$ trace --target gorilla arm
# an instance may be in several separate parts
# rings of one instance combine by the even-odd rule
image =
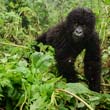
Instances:
[[[59,41],[63,42],[61,41],[63,41],[62,38],[63,38],[62,35],[63,33],[64,35],[65,30],[64,32],[65,28],[65,22],[61,22],[61,23],[52,28],[51,28],[47,31],[42,34],[36,38],[36,40],[38,43],[42,42],[44,44],[50,45],[54,47],[58,47],[54,45],[59,45],[60,42]]]
[[[101,61],[100,48],[98,36],[95,32],[91,39],[93,40],[89,40],[88,44],[87,42],[86,52],[84,60],[84,71],[85,75],[88,80],[89,88],[94,91],[100,92],[100,88],[101,76]]]
[[[37,38],[36,40],[38,43],[43,42],[41,43],[46,44],[46,40],[47,32],[44,33]]]

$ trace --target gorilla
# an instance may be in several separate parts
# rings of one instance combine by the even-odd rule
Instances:
[[[67,79],[67,82],[75,82],[78,80],[77,76],[77,72],[74,68],[74,63],[77,57],[83,49],[85,49],[84,66],[84,73],[87,80],[87,83],[90,89],[97,92],[100,92],[101,73],[101,64],[100,45],[98,33],[95,30],[95,16],[93,12],[90,9],[86,8],[76,8],[71,11],[63,22],[58,23],[57,25],[49,29],[36,38],[36,40],[38,43],[42,42],[43,44],[52,45],[55,50],[55,58],[57,63],[56,65],[60,74],[61,75]]]

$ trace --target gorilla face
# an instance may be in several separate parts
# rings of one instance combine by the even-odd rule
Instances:
[[[79,42],[78,41],[83,39],[84,37],[84,26],[79,25],[75,25],[74,27],[74,31],[72,33],[72,38],[75,42]]]

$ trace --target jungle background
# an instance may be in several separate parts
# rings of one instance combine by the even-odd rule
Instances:
[[[0,0],[0,110],[110,110],[110,0]],[[61,21],[64,20],[67,15],[70,11],[77,7],[86,7],[92,9],[96,16],[97,21],[96,22],[96,29],[99,34],[100,38],[101,46],[102,68],[101,77],[102,81],[101,82],[101,93],[97,93],[89,90],[87,84],[84,82],[85,78],[83,72],[83,61],[84,51],[79,55],[75,63],[76,70],[81,74],[78,75],[81,81],[77,83],[66,83],[66,80],[60,76],[59,78],[57,69],[55,65],[54,54],[54,50],[52,47],[45,45],[36,43],[35,38],[50,27],[54,26]],[[40,48],[40,52],[36,52],[33,45],[38,45]]]

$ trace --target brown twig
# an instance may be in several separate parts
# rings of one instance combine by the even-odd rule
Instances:
[[[91,109],[89,110],[94,110],[91,106],[86,103],[85,101],[75,94],[70,92],[66,90],[60,89],[56,89],[57,92],[65,92],[65,93],[70,95],[74,97],[80,101],[85,105],[87,106],[87,108]]]

